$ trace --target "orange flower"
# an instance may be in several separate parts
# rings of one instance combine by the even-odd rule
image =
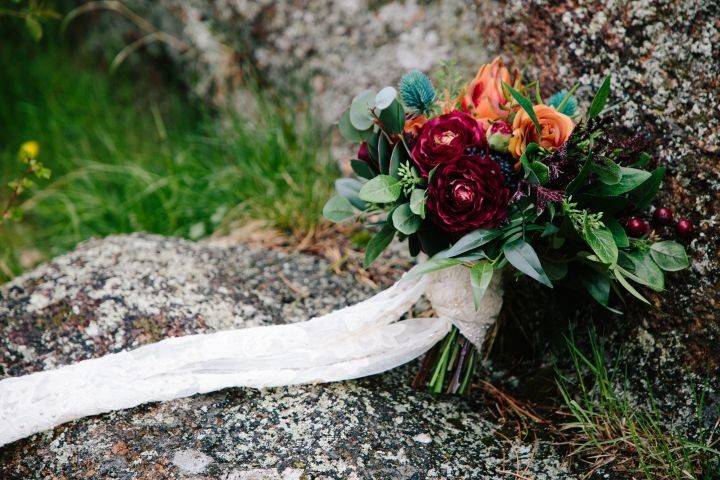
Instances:
[[[415,136],[419,135],[422,128],[428,120],[425,115],[419,115],[410,119],[406,120],[404,127],[404,132]]]
[[[461,99],[461,106],[463,110],[471,114],[486,126],[491,122],[498,119],[507,119],[509,111],[504,105],[509,101],[504,95],[502,83],[518,86],[520,75],[516,68],[511,70],[505,67],[501,58],[497,57],[491,63],[481,66],[476,76],[468,85],[464,94]]]
[[[546,105],[535,105],[533,109],[541,127],[541,131],[539,135],[532,121],[525,111],[520,109],[515,116],[512,127],[513,131],[509,144],[509,152],[516,158],[520,158],[528,144],[534,142],[547,149],[555,149],[561,146],[570,136],[574,127],[574,123],[569,117]]]

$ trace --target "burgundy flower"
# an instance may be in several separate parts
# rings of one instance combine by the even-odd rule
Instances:
[[[457,110],[447,114],[441,115],[425,123],[412,151],[413,160],[423,176],[427,176],[430,171],[438,165],[453,162],[465,153],[466,148],[475,147],[483,151],[487,151],[487,142],[482,124],[468,114]]]
[[[357,158],[367,163],[371,163],[371,159],[368,151],[368,147],[366,142],[362,142],[358,150],[357,154]]]
[[[443,163],[433,175],[428,188],[427,208],[431,219],[440,229],[451,234],[459,235],[478,228],[490,228],[498,226],[506,217],[510,193],[504,182],[504,177],[498,164],[487,157],[475,156],[462,156],[452,163]]]

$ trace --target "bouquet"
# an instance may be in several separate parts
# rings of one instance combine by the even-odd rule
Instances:
[[[492,289],[501,294],[500,274],[526,275],[550,288],[558,281],[583,288],[592,299],[613,312],[620,313],[611,294],[627,293],[648,304],[638,285],[657,291],[664,289],[664,272],[682,270],[689,264],[683,245],[659,236],[673,224],[680,236],[689,237],[694,226],[685,218],[674,223],[670,208],[655,208],[652,229],[647,213],[664,177],[665,167],[650,168],[652,157],[645,151],[649,143],[642,135],[624,136],[611,125],[612,115],[603,113],[610,90],[610,76],[605,79],[583,115],[578,111],[577,85],[544,99],[537,82],[527,82],[519,71],[497,59],[481,67],[473,80],[464,86],[450,64],[442,69],[439,88],[423,73],[414,70],[403,76],[397,88],[387,86],[378,92],[367,90],[356,96],[338,123],[341,135],[360,147],[350,163],[357,177],[336,180],[337,194],[326,203],[323,215],[333,222],[360,217],[374,233],[366,247],[364,263],[368,267],[393,240],[407,241],[412,257],[424,252],[430,259],[415,266],[407,275],[421,275],[446,269],[463,269],[466,273],[445,278],[447,289],[467,288],[467,301],[483,311]],[[428,387],[432,392],[465,393],[479,358],[484,332],[471,341],[456,326],[426,356],[414,385]],[[466,285],[451,282],[452,278],[463,278]]]

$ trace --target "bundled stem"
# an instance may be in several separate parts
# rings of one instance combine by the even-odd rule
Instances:
[[[478,355],[475,347],[463,336],[454,325],[451,330],[442,341],[430,350],[423,360],[420,369],[413,382],[413,388],[426,388],[431,392],[437,394],[443,393],[463,395],[467,393],[476,367]]]

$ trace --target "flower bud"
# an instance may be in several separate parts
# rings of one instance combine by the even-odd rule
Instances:
[[[491,124],[487,131],[487,140],[490,148],[496,151],[505,153],[508,152],[508,147],[510,139],[512,135],[512,128],[505,120],[497,120]]]

